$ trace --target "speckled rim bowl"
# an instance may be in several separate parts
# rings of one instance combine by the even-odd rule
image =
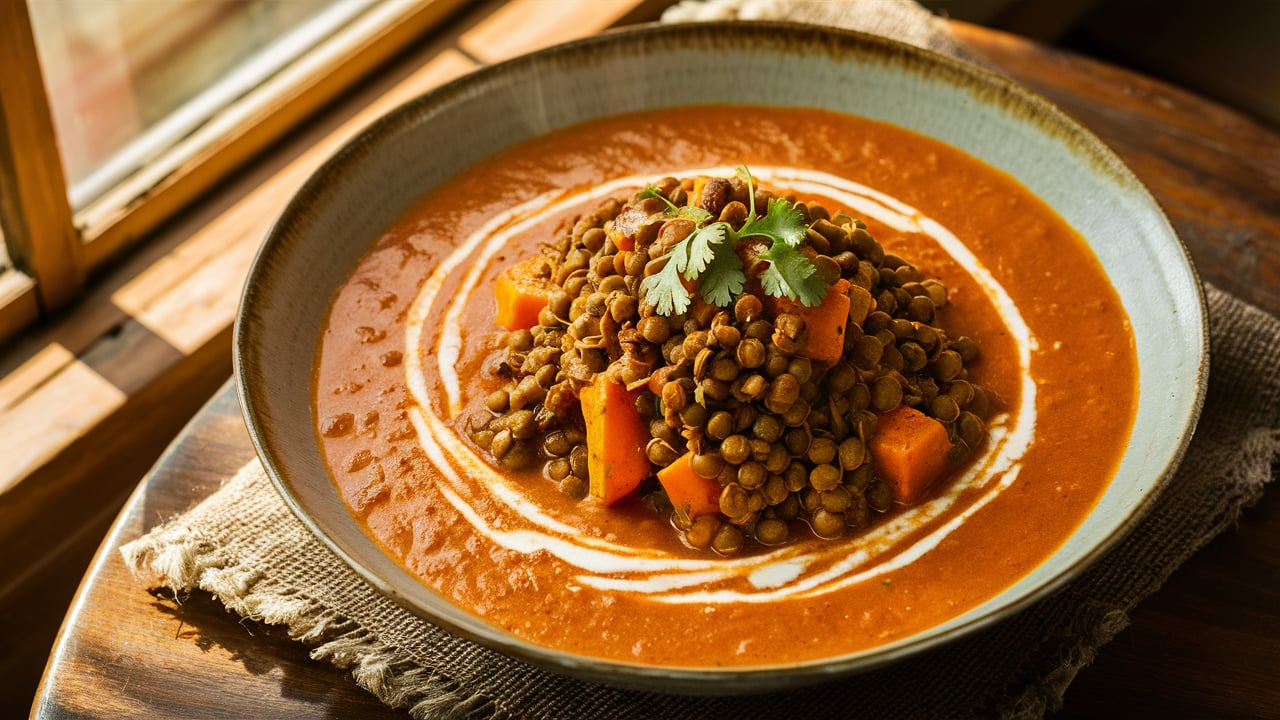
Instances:
[[[235,363],[240,399],[257,452],[285,500],[308,527],[367,581],[412,611],[450,631],[552,671],[618,686],[692,694],[749,693],[795,686],[884,665],[958,638],[1025,608],[1079,574],[1132,528],[1176,466],[1195,427],[1208,375],[1207,333],[1202,292],[1186,251],[1149,193],[1109,149],[1045,100],[982,69],[899,43],[866,35],[787,24],[728,23],[644,27],[573,42],[477,71],[410,102],[369,127],[317,171],[290,202],[269,234],[250,271],[235,329]],[[732,668],[653,667],[601,660],[536,646],[484,623],[420,584],[361,531],[336,492],[317,446],[310,400],[313,357],[330,297],[375,237],[417,198],[461,170],[515,142],[590,118],[657,107],[705,103],[741,103],[822,107],[893,123],[947,142],[1014,176],[1049,204],[1085,237],[1103,264],[1131,317],[1142,385],[1134,432],[1114,481],[1080,528],[1045,563],[995,597],[942,624],[887,645],[812,662]]]

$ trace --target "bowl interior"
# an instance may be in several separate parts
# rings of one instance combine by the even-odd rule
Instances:
[[[1104,145],[1041,98],[981,70],[897,43],[859,34],[791,25],[732,23],[641,28],[561,46],[476,72],[402,107],[361,134],[313,176],[280,216],[254,263],[243,296],[234,339],[237,381],[247,423],[264,464],[288,503],[310,528],[372,584],[444,628],[543,666],[593,680],[634,687],[698,693],[757,691],[819,680],[827,676],[875,667],[975,629],[1026,605],[1077,574],[1132,526],[1175,466],[1195,426],[1207,371],[1207,342],[1201,289],[1186,253],[1151,196]],[[1039,568],[985,603],[925,633],[882,647],[817,663],[731,670],[648,667],[601,661],[540,648],[486,625],[421,585],[365,536],[342,502],[321,458],[313,428],[310,382],[316,344],[331,296],[378,234],[425,192],[507,145],[583,120],[630,111],[704,103],[741,103],[819,107],[886,121],[947,142],[1019,179],[1081,233],[1100,259],[1129,314],[1136,342],[1141,388],[1133,436],[1112,485],[1077,532]]]

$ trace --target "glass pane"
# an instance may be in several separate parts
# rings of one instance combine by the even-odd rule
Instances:
[[[78,210],[199,126],[228,103],[244,95],[370,7],[371,0],[27,0],[61,148],[72,205]]]

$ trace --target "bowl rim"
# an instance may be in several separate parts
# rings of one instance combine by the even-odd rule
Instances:
[[[607,31],[594,36],[573,40],[475,69],[398,106],[363,128],[308,176],[272,224],[252,262],[243,287],[233,330],[233,367],[237,396],[252,444],[270,480],[291,511],[315,537],[366,582],[416,616],[455,635],[548,670],[609,685],[690,694],[758,692],[810,684],[838,676],[876,669],[973,633],[1012,616],[1060,590],[1111,551],[1148,514],[1179,466],[1197,426],[1207,390],[1209,367],[1209,338],[1205,292],[1189,251],[1148,189],[1104,141],[1041,95],[981,65],[889,38],[852,30],[790,22],[737,20],[670,24],[650,23]],[[1177,429],[1180,439],[1158,475],[1127,516],[1078,560],[1010,602],[942,631],[926,630],[893,643],[831,657],[797,662],[733,667],[655,666],[607,659],[541,646],[491,626],[480,617],[464,611],[460,623],[420,606],[341,547],[306,508],[279,467],[276,448],[259,418],[266,388],[256,387],[248,375],[258,358],[256,324],[244,321],[252,312],[256,290],[270,274],[271,259],[285,243],[282,237],[322,192],[327,180],[361,161],[361,147],[380,142],[403,124],[428,115],[429,107],[446,107],[503,74],[520,71],[554,58],[599,51],[619,43],[642,43],[651,38],[701,36],[704,48],[708,32],[717,34],[716,42],[735,44],[773,43],[768,50],[781,53],[784,42],[828,50],[839,48],[927,65],[1014,100],[1090,147],[1091,155],[1105,161],[1105,170],[1134,190],[1162,222],[1179,251],[1195,291],[1195,319],[1200,327],[1200,344],[1195,349],[1195,392]],[[752,690],[719,686],[728,679],[753,682]],[[431,593],[452,605],[448,598],[429,589]]]

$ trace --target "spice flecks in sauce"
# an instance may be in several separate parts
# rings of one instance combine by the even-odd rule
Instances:
[[[1017,347],[1022,398],[1013,417],[995,418],[985,451],[947,493],[859,536],[859,551],[832,562],[831,546],[820,542],[808,553],[794,557],[788,548],[736,559],[710,557],[696,561],[678,560],[656,549],[584,537],[579,528],[559,520],[524,496],[519,482],[488,466],[450,425],[465,404],[456,364],[468,330],[461,321],[466,309],[488,299],[480,282],[485,265],[521,232],[564,211],[644,186],[647,175],[616,178],[578,193],[548,193],[499,216],[465,238],[425,283],[407,318],[405,378],[417,405],[411,415],[427,450],[451,487],[445,496],[479,533],[501,546],[522,554],[542,550],[587,573],[576,580],[595,589],[645,594],[655,601],[674,603],[774,602],[790,595],[815,595],[864,581],[918,559],[1003,489],[1016,477],[1017,467],[1034,434],[1036,389],[1030,373],[1030,356],[1036,342],[1012,300],[976,257],[949,230],[898,199],[827,173],[766,166],[752,170],[760,180],[809,196],[829,198],[831,207],[857,207],[863,216],[906,232],[929,235],[974,278],[999,312]],[[474,484],[477,480],[510,511],[499,517],[523,519],[523,530],[503,530],[465,503],[461,486]],[[419,363],[424,327],[443,314],[434,368]],[[450,272],[471,257],[475,260],[448,298],[440,297]],[[905,549],[898,546],[924,526],[950,512],[955,516]],[[736,581],[746,576],[750,582],[742,589],[682,592],[674,590]],[[668,169],[659,175],[725,175],[731,168]],[[439,377],[448,395],[438,410],[429,393],[427,377]],[[968,508],[957,507],[963,492]],[[756,580],[788,576],[785,581]],[[786,567],[784,574],[770,568]]]
[[[891,126],[815,110],[702,106],[604,119],[532,140],[470,169],[427,197],[378,241],[334,300],[316,371],[316,418],[378,410],[402,429],[374,438],[356,434],[321,439],[336,482],[368,532],[434,589],[525,639],[575,652],[651,664],[773,664],[845,653],[906,637],[975,606],[1023,576],[1066,538],[1103,491],[1127,439],[1136,393],[1136,369],[1127,321],[1097,262],[1063,221],[1012,180],[948,147]],[[1002,400],[985,453],[966,472],[910,512],[893,511],[869,533],[834,543],[804,541],[755,556],[711,560],[674,543],[663,519],[638,508],[613,511],[562,501],[553,485],[537,476],[497,481],[460,436],[458,413],[479,406],[494,379],[483,361],[493,347],[492,302],[484,290],[499,270],[533,250],[565,217],[592,209],[580,193],[614,184],[618,196],[665,174],[744,162],[767,183],[864,217],[886,249],[911,260],[951,288],[948,333],[973,335],[983,346],[975,378]],[[386,340],[365,346],[347,340],[357,327],[386,328]],[[344,464],[361,448],[379,459],[357,473],[344,474]],[[1105,313],[1062,296],[1063,286],[1105,304]],[[425,293],[461,302],[436,301],[428,313],[410,312]],[[370,385],[374,393],[329,393],[353,380]],[[378,360],[392,348],[405,350],[400,366]],[[387,326],[388,313],[424,324]],[[475,238],[470,252],[454,252],[464,238]],[[1072,450],[1089,441],[1089,454]]]

